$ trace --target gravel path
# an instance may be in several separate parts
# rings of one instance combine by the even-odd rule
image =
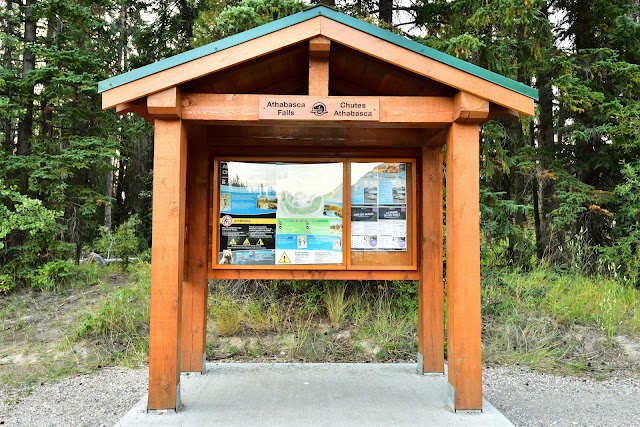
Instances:
[[[512,367],[495,367],[484,369],[484,396],[499,409],[517,426],[613,426],[640,427],[640,412],[637,407],[640,394],[640,378],[637,374],[601,381],[535,373]],[[44,426],[111,426],[125,414],[145,393],[147,381],[147,369],[105,368],[93,374],[66,379],[60,382],[37,387],[28,395],[15,404],[8,405],[4,403],[6,397],[0,392],[0,426]]]
[[[23,398],[16,404],[8,405],[4,403],[4,396],[0,393],[0,425],[5,426],[51,427],[112,426],[143,396],[147,389],[148,373],[146,369],[104,368],[93,374],[68,378],[57,383],[47,384],[34,388],[31,394]]]
[[[534,373],[514,367],[496,367],[484,369],[484,396],[517,426],[554,426],[627,427],[640,426],[640,375],[622,373],[604,381],[597,381],[590,379]]]

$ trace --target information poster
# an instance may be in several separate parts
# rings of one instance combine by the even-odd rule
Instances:
[[[379,163],[351,163],[351,180],[352,184],[351,193],[351,249],[357,251],[407,251],[407,245],[407,175],[407,163]]]
[[[275,163],[220,162],[220,213],[219,264],[258,265],[321,264],[342,264],[342,214],[343,206],[342,185],[343,163],[315,163],[311,164]]]

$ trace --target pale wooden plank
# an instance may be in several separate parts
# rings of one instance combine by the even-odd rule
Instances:
[[[148,95],[227,68],[311,38],[320,34],[320,16],[270,34],[246,42],[224,50],[143,78],[104,92],[102,96],[102,109],[109,109],[119,104],[140,98]]]
[[[421,197],[421,229],[420,279],[418,297],[418,349],[422,357],[422,366],[418,366],[423,372],[444,372],[444,295],[443,272],[443,211],[442,206],[443,184],[443,146],[431,145],[425,145],[422,150]]]
[[[329,59],[330,53],[331,41],[325,37],[320,36],[314,38],[309,41],[309,54],[310,58],[319,59]]]
[[[447,290],[448,376],[449,382],[453,388],[453,405],[456,410],[482,410],[482,362],[481,339],[480,272],[479,179],[479,125],[474,123],[468,124],[453,123],[447,139],[446,156],[447,173],[446,186],[446,224]]]
[[[179,356],[181,324],[181,296],[184,268],[185,184],[186,178],[186,130],[180,120],[159,120],[155,120],[154,156],[153,211],[152,226],[153,232],[151,282],[150,346],[149,355],[149,390],[148,409],[177,409],[180,405],[178,389],[179,385]]]
[[[387,124],[430,124],[435,126],[446,125],[453,121],[453,98],[447,97],[337,97],[353,103],[364,102],[379,99],[379,122]],[[265,99],[265,95],[255,95],[251,94],[243,95],[199,94],[183,94],[182,111],[182,118],[186,120],[215,122],[213,121],[234,122],[259,122],[260,98]],[[311,100],[326,101],[337,98],[320,96],[309,97],[305,96],[287,96],[269,95],[268,99],[279,101],[297,101],[309,104]],[[331,119],[332,122],[341,123],[339,119]]]
[[[463,71],[419,54],[326,18],[321,17],[321,34],[329,39],[418,74],[479,97],[530,116],[534,116],[534,102],[531,98],[467,73]]]
[[[329,63],[328,59],[321,59],[310,57],[309,60],[309,85],[308,94],[311,96],[329,96]]]

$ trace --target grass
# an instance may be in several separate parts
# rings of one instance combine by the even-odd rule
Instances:
[[[326,306],[329,319],[333,328],[340,329],[345,316],[345,311],[348,304],[345,300],[345,296],[346,286],[345,282],[339,282],[338,284],[327,288],[324,294],[323,299]]]
[[[149,341],[148,336],[149,332],[150,264],[140,263],[135,266],[135,272],[129,282],[123,286],[107,294],[97,309],[85,315],[81,320],[75,332],[75,340],[85,339],[96,343],[98,348],[97,355],[101,364],[117,364],[129,366],[139,365],[147,360]]]
[[[213,359],[230,357],[229,345],[225,337],[236,336],[251,339],[257,336],[260,341],[234,353],[246,356],[254,354],[269,358],[314,361],[340,361],[361,360],[378,361],[414,358],[417,350],[416,334],[417,314],[416,305],[403,303],[404,294],[394,294],[392,283],[342,282],[307,282],[295,284],[282,282],[280,288],[276,282],[253,283],[248,288],[246,283],[217,282],[213,285],[209,311],[213,345],[209,347],[208,354]],[[294,339],[283,339],[290,336]]]
[[[640,331],[640,290],[629,286],[624,286],[613,280],[600,277],[589,277],[567,273],[559,274],[547,269],[541,269],[529,273],[507,272],[485,276],[482,293],[485,314],[503,317],[527,315],[548,318],[560,325],[567,326],[575,324],[596,326],[609,337],[622,333],[635,335]]]
[[[517,363],[543,371],[580,373],[589,368],[592,359],[607,356],[614,348],[613,338],[618,334],[637,335],[640,331],[640,290],[619,283],[608,278],[583,276],[575,273],[557,273],[552,270],[543,268],[526,273],[506,271],[483,275],[482,295],[484,322],[484,359],[490,363]]]
[[[411,282],[290,282],[230,281],[210,284],[207,354],[208,359],[234,358],[247,360],[310,361],[385,361],[414,360],[417,352],[417,323],[416,284]],[[483,358],[488,364],[517,364],[548,372],[579,373],[587,371],[610,352],[615,344],[613,338],[620,334],[636,337],[640,334],[640,290],[605,278],[589,277],[542,268],[528,273],[511,270],[483,272],[482,295],[483,329]],[[15,368],[0,372],[0,380],[6,383],[28,385],[91,370],[100,365],[139,365],[148,361],[148,341],[150,265],[141,263],[131,267],[127,274],[110,268],[79,270],[86,278],[85,284],[75,284],[65,290],[9,296],[0,302],[0,319],[4,327],[0,341],[7,349],[20,337],[27,341],[36,337],[35,328],[26,317],[53,305],[66,312],[70,298],[81,294],[102,295],[99,300],[93,300],[84,315],[73,314],[74,322],[60,337],[56,348],[45,348],[37,343],[23,346],[22,350],[9,350],[15,354],[52,358],[49,364],[26,362]],[[43,322],[52,329],[60,311],[53,310]],[[608,373],[600,370],[594,374],[602,376]]]

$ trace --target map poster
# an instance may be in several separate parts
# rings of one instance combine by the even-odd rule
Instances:
[[[351,201],[352,205],[351,214],[351,249],[357,251],[407,251],[407,245],[407,174],[407,163],[353,163],[351,165],[352,174]]]
[[[297,264],[341,264],[343,260],[342,226],[343,198],[342,185],[343,163],[336,163],[290,164],[278,164],[277,180],[278,194],[278,205],[276,215],[276,265]]]
[[[343,263],[342,249],[342,185],[343,163],[316,163],[312,164],[229,162],[220,162],[218,264],[259,265],[316,264]]]

